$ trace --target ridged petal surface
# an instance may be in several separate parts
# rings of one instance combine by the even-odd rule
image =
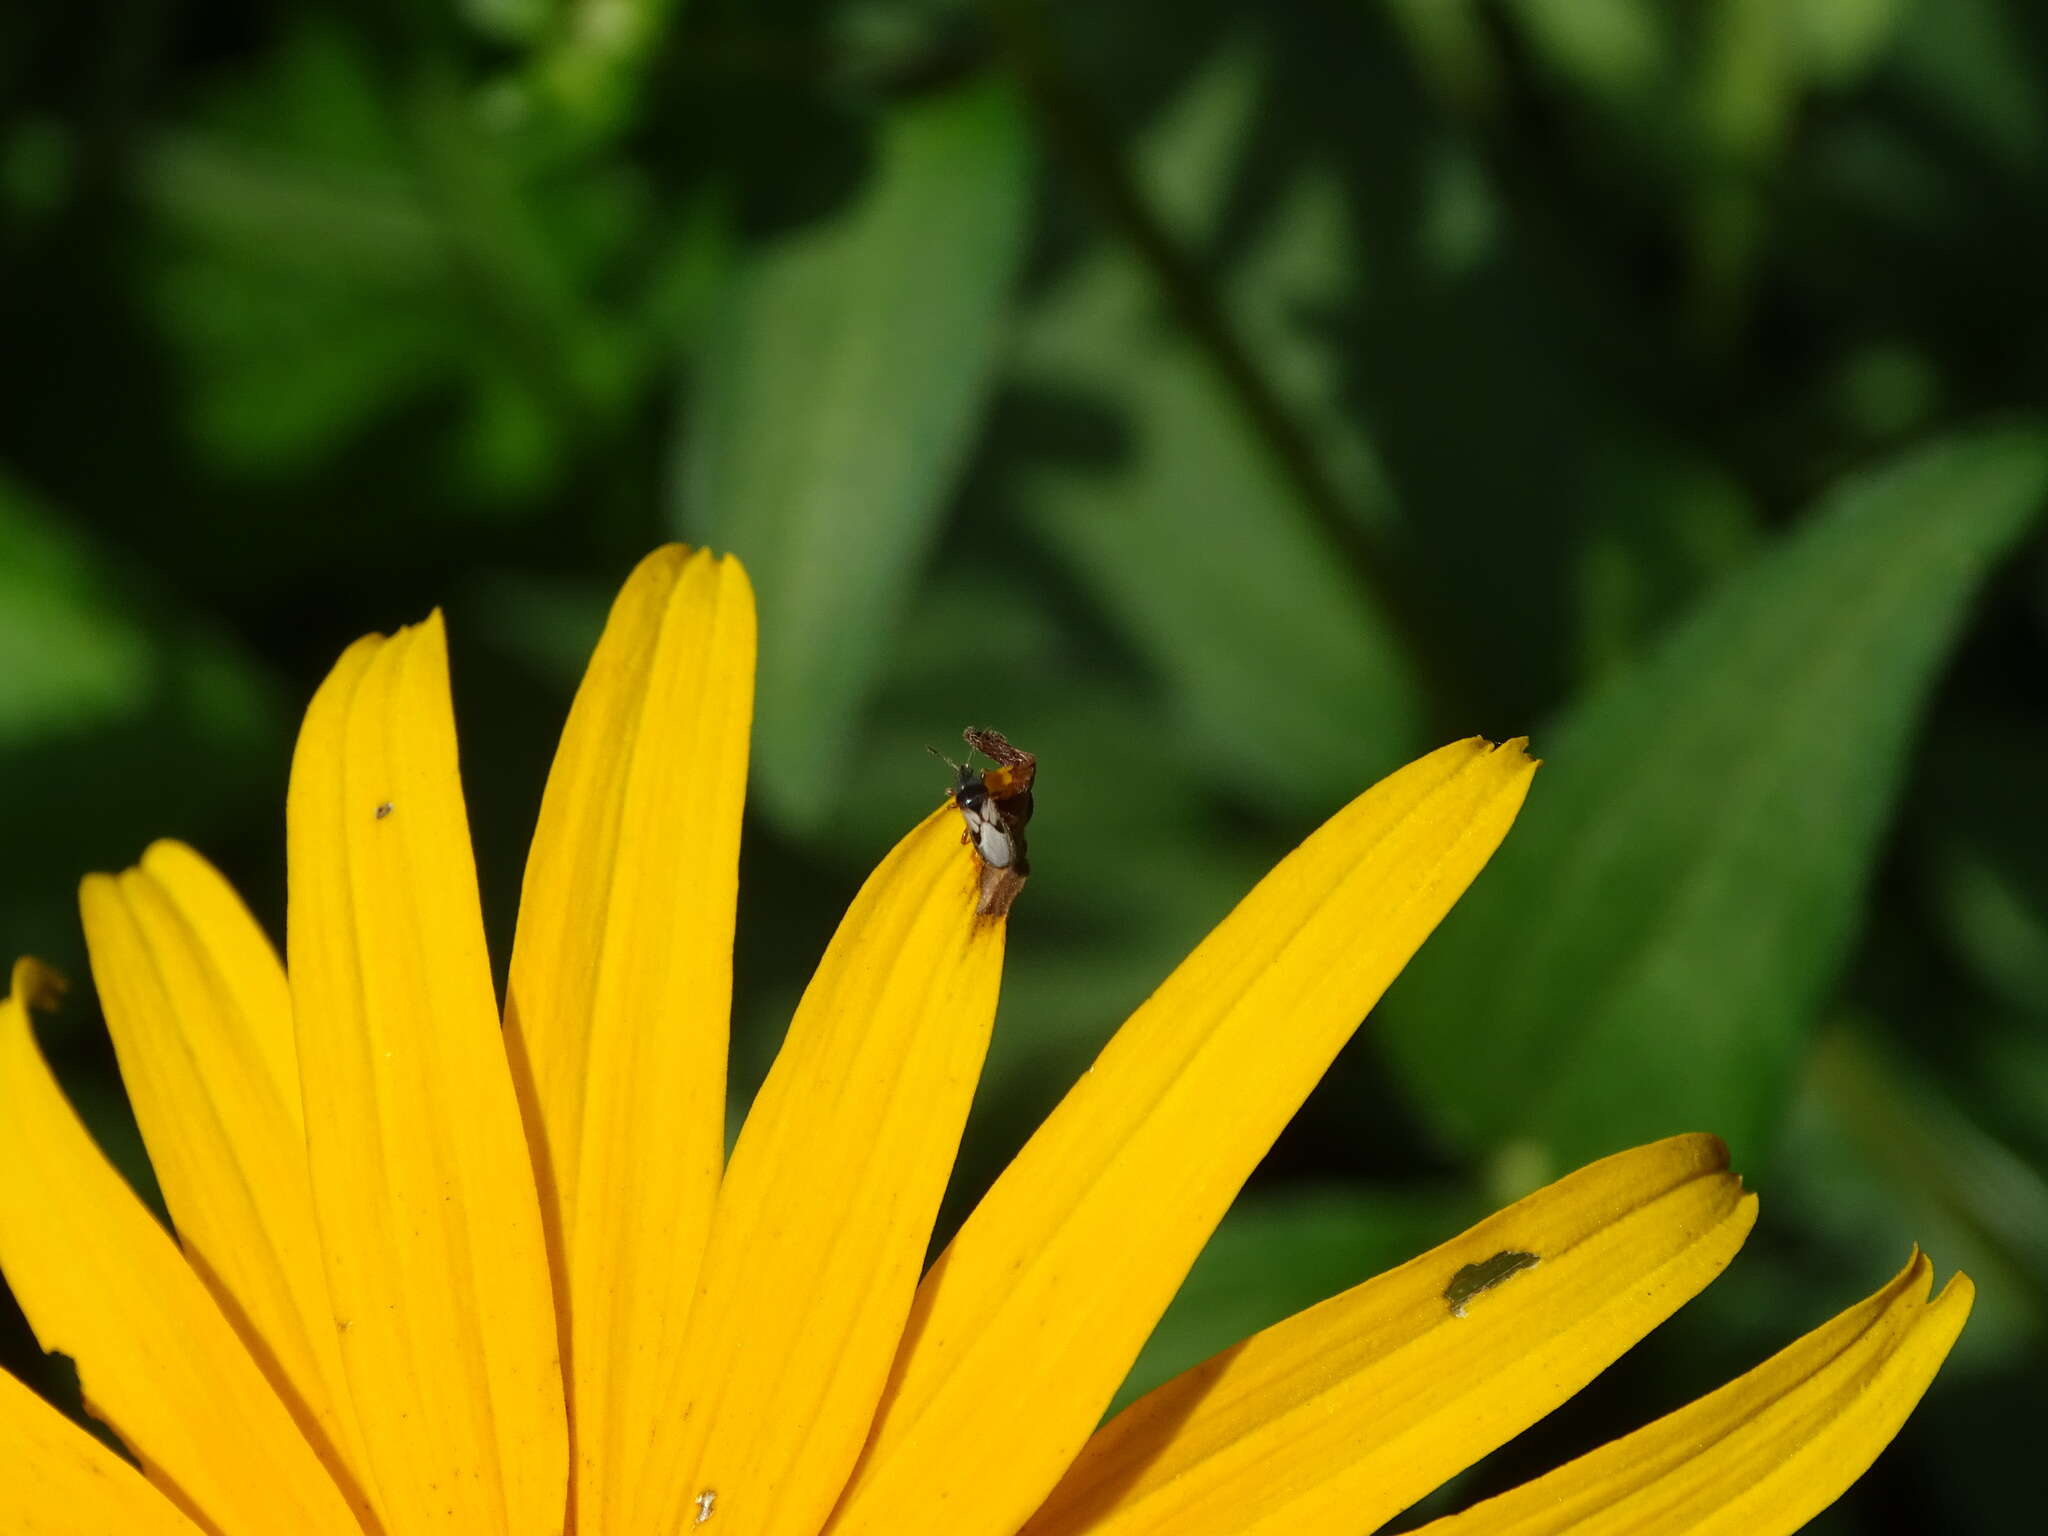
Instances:
[[[199,1536],[201,1530],[133,1468],[11,1376],[0,1371],[0,1529],[19,1536]]]
[[[747,1118],[724,1181],[689,1339],[670,1401],[684,1436],[678,1458],[665,1469],[675,1500],[665,1530],[689,1529],[705,1493],[718,1528],[758,1536],[813,1536],[828,1513],[865,1438],[912,1300],[991,1030],[1004,948],[1005,920],[976,916],[979,863],[962,841],[960,815],[942,806],[897,845],[858,892],[804,994],[781,1051]]]
[[[990,1190],[922,1284],[871,1440],[830,1528],[834,1536],[1007,1536],[1021,1527],[1080,1451],[1157,1318],[1243,1181],[1390,981],[1484,864],[1516,816],[1535,766],[1518,742],[1499,747],[1473,739],[1449,745],[1401,769],[1356,799],[1271,872],[1134,1014]]]
[[[310,1536],[358,1536],[361,1528],[331,1477],[209,1293],[175,1245],[99,1151],[47,1068],[30,1032],[29,1005],[51,994],[54,981],[32,961],[14,968],[12,990],[0,1008],[0,1168],[11,1172],[0,1180],[0,1267],[44,1349],[73,1358],[89,1409],[118,1434],[155,1483],[186,1513],[228,1536],[264,1536],[283,1530]]]
[[[1142,1398],[1099,1432],[1026,1531],[1028,1536],[1350,1536],[1370,1530],[1557,1407],[1717,1276],[1746,1237],[1756,1213],[1717,1138],[1688,1135],[1603,1159],[1526,1198],[1438,1248],[1230,1348]]]
[[[1834,1502],[1892,1440],[1928,1386],[1967,1320],[1975,1290],[1960,1273],[1930,1302],[1931,1264],[1918,1252],[1889,1285],[1713,1394],[1520,1488],[1421,1529],[1430,1536],[1754,1536],[1788,1536]]]
[[[554,1536],[563,1529],[568,1455],[553,1301],[532,1167],[498,1022],[457,761],[442,625],[437,614],[424,624],[352,645],[313,699],[294,756],[287,819],[289,867],[288,952],[312,1187],[343,1361],[362,1424],[369,1470],[391,1535]]]
[[[159,842],[146,852],[140,866],[115,876],[91,875],[81,885],[80,906],[97,986],[131,1104],[183,1250],[364,1519],[374,1523],[362,1474],[363,1452],[340,1355],[312,1206],[289,992],[282,963],[225,879],[181,843]]]
[[[570,1391],[573,1505],[584,1531],[651,1530],[660,1510],[639,1502],[647,1458],[661,1453],[676,1406],[660,1396],[676,1367],[722,1170],[733,935],[755,651],[753,598],[738,563],[669,546],[644,559],[620,594],[580,687],[553,764],[525,874],[506,1008],[507,1038],[527,1117],[555,1273]]]

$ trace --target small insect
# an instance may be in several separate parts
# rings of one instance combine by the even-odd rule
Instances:
[[[1016,747],[995,730],[967,728],[962,735],[969,747],[997,765],[984,773],[941,757],[955,773],[955,783],[947,793],[967,824],[961,841],[973,847],[980,861],[979,916],[1006,916],[1030,873],[1024,829],[1032,814],[1036,756]]]

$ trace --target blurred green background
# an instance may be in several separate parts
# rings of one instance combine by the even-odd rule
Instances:
[[[1586,1158],[1678,1130],[1719,1130],[1764,1204],[1759,1230],[1729,1274],[1575,1403],[1446,1494],[1467,1499],[1673,1407],[1881,1284],[1916,1239],[1979,1280],[1978,1314],[1921,1415],[1820,1531],[2012,1531],[2033,1523],[2048,1278],[2048,555],[2040,537],[2048,462],[2048,10],[2016,0],[1315,0],[970,5],[942,0],[506,0],[345,6],[81,0],[0,12],[0,848],[0,937],[85,979],[74,882],[172,834],[206,850],[279,927],[284,783],[296,714],[345,642],[444,604],[487,911],[501,953],[552,741],[611,594],[642,552],[672,536],[738,551],[761,594],[762,668],[741,912],[736,1082],[757,1082],[809,967],[871,861],[944,787],[924,747],[992,723],[1041,755],[1034,882],[1016,913],[999,1035],[946,1220],[957,1216],[1126,1012],[1275,858],[1382,771],[1454,735],[1530,733],[1547,764],[1510,843],[1365,1029],[1256,1177],[1139,1366],[1139,1386],[1388,1264]],[[149,1187],[88,987],[42,1036],[104,1142]],[[12,1310],[0,1316],[6,1363],[75,1404]]]

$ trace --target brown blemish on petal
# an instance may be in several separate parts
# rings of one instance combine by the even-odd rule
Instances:
[[[1463,1266],[1454,1274],[1442,1294],[1454,1318],[1466,1317],[1466,1304],[1479,1295],[1500,1285],[1517,1274],[1540,1263],[1539,1255],[1522,1250],[1505,1250],[1483,1261]]]

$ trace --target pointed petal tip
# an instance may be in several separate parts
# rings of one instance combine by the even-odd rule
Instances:
[[[1918,1244],[1911,1245],[1907,1261],[1884,1289],[1889,1292],[1915,1293],[1915,1301],[1923,1301],[1931,1290],[1933,1274],[1932,1262]]]
[[[1954,1307],[1962,1313],[1962,1318],[1966,1321],[1973,1308],[1976,1291],[1974,1283],[1965,1271],[1958,1270],[1953,1274],[1935,1297],[1931,1305],[1935,1308]]]
[[[1748,1233],[1753,1230],[1759,1213],[1760,1201],[1757,1193],[1745,1191],[1736,1203],[1734,1220],[1738,1223],[1745,1240]],[[1737,1182],[1739,1187],[1740,1181],[1738,1176]]]
[[[722,589],[732,598],[744,600],[751,610],[754,601],[754,591],[748,571],[738,556],[729,552],[721,553],[703,547],[689,551],[689,567],[701,562],[710,566]]]
[[[444,609],[436,604],[420,619],[394,627],[390,632],[372,631],[359,636],[342,650],[322,685],[323,689],[345,671],[349,663],[363,661],[390,645],[425,638],[445,651],[446,639],[446,621]],[[176,843],[168,839],[162,841]]]
[[[1497,777],[1503,782],[1519,786],[1518,792],[1526,793],[1526,786],[1542,761],[1528,752],[1528,736],[1518,736],[1499,741],[1477,734],[1449,743],[1429,756],[1449,763],[1455,760],[1460,747],[1469,755],[1469,761],[1483,764],[1486,772]]]
[[[711,567],[725,595],[731,598],[744,600],[751,610],[754,599],[754,591],[749,574],[738,555],[730,553],[719,553],[699,547],[691,554],[691,564],[704,560]]]
[[[1529,753],[1530,738],[1526,735],[1520,735],[1497,742],[1482,735],[1469,738],[1473,745],[1483,756],[1504,755],[1509,763],[1525,763],[1531,769],[1541,765],[1542,760]]]
[[[1722,1272],[1750,1232],[1756,1201],[1741,1194],[1718,1138],[1686,1134],[1624,1152],[1566,1176],[1428,1253],[1246,1340],[1156,1391],[1096,1433],[1026,1535],[1183,1536],[1192,1531],[1320,1532],[1370,1529],[1555,1409]],[[1256,1519],[1233,1518],[1255,1504]]]
[[[674,575],[696,560],[709,557],[709,551],[679,542],[670,542],[655,547],[636,561],[623,586],[629,586],[634,582]]]
[[[1519,1536],[1610,1536],[1643,1531],[1740,1532],[1755,1536],[1787,1536],[1805,1525],[1860,1477],[1900,1430],[1948,1355],[1967,1318],[1971,1284],[1959,1273],[1933,1302],[1926,1301],[1933,1265],[1916,1244],[1902,1269],[1883,1286],[1732,1382],[1665,1417],[1539,1478],[1423,1528],[1427,1536],[1476,1536],[1513,1531]]]
[[[631,576],[653,571],[675,571],[702,563],[717,567],[721,573],[735,573],[745,580],[745,570],[738,556],[730,552],[720,552],[709,547],[674,541],[654,547],[636,563]]]
[[[713,602],[731,602],[745,608],[749,630],[753,626],[754,592],[746,570],[736,555],[719,553],[708,548],[676,542],[655,547],[636,564],[621,589],[621,596],[638,588],[666,589],[668,600],[675,600],[692,581],[707,581],[712,584]]]
[[[1965,1271],[1956,1270],[1937,1292],[1934,1288],[1935,1265],[1927,1252],[1915,1242],[1903,1267],[1886,1286],[1881,1294],[1895,1294],[1909,1299],[1912,1306],[1926,1318],[1953,1308],[1960,1314],[1954,1321],[1958,1332],[1974,1307],[1975,1284]]]

